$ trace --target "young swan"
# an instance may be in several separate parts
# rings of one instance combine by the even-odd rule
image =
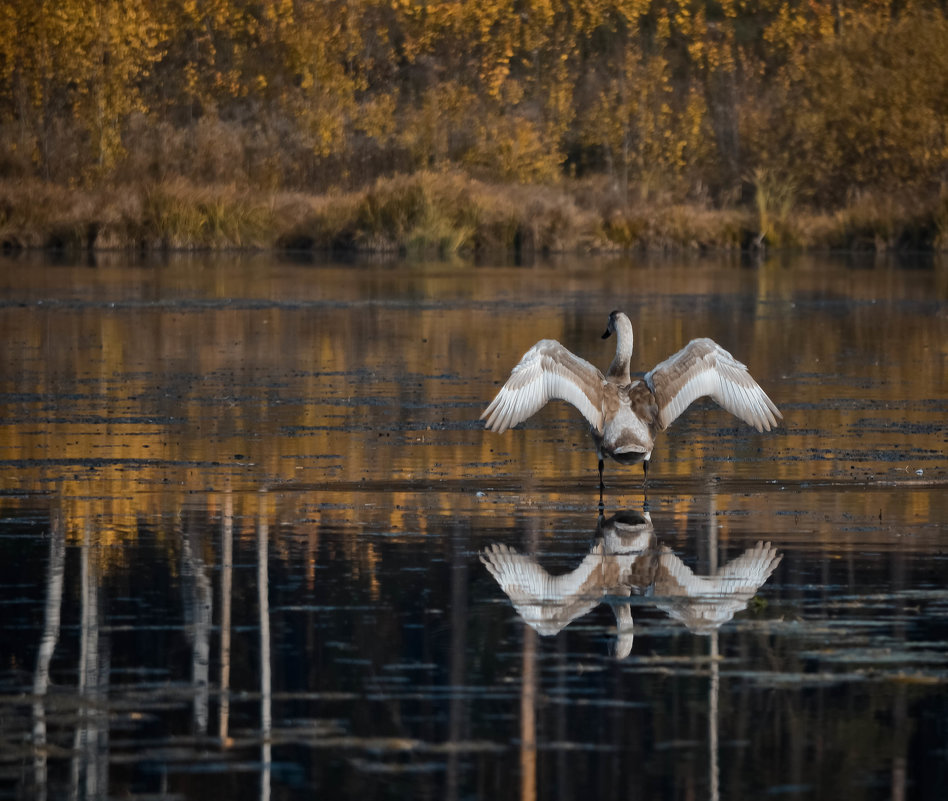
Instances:
[[[488,429],[500,434],[532,416],[552,399],[566,400],[578,409],[588,421],[597,452],[601,491],[605,456],[624,464],[642,463],[646,479],[655,436],[666,429],[696,399],[707,396],[759,431],[771,430],[783,416],[742,364],[710,338],[695,339],[634,383],[629,375],[634,335],[629,317],[621,311],[612,311],[603,339],[616,333],[616,354],[605,376],[595,366],[577,356],[555,340],[542,340],[526,352],[482,416]]]

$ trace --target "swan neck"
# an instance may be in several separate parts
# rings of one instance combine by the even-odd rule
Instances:
[[[633,333],[630,321],[623,316],[617,318],[615,328],[616,340],[616,353],[608,372],[608,378],[622,384],[631,384],[630,365],[633,349]]]

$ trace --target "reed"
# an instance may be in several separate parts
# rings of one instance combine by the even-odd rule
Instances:
[[[781,176],[775,171],[767,168],[757,167],[750,178],[755,190],[755,205],[757,213],[758,243],[774,247],[786,247],[799,244],[790,218],[795,204],[796,188],[792,180]]]
[[[142,189],[141,216],[137,223],[137,245],[147,248],[173,249],[264,248],[273,247],[273,197],[260,198],[230,186],[216,187],[197,187],[179,179],[153,184]],[[136,228],[135,221],[131,221],[130,232]]]
[[[608,239],[622,249],[657,250],[669,251],[682,250],[710,251],[715,250],[739,250],[750,237],[753,216],[745,209],[714,209],[701,204],[688,205],[678,203],[665,206],[651,206],[643,204],[611,212],[605,221],[605,231]]]
[[[540,185],[486,183],[458,171],[423,172],[380,179],[360,191],[328,190],[322,193],[255,191],[232,183],[198,185],[180,178],[117,185],[89,190],[30,180],[0,182],[0,245],[3,249],[52,248],[69,251],[96,250],[294,249],[385,253],[446,258],[487,254],[529,256],[553,253],[617,252],[625,250],[699,251],[736,250],[752,244],[762,234],[769,247],[857,250],[948,249],[948,190],[942,189],[927,198],[878,192],[858,194],[842,207],[823,211],[795,203],[793,186],[760,172],[755,175],[758,196],[754,206],[713,207],[706,200],[686,202],[670,198],[626,201],[606,184],[577,181]]]
[[[579,208],[565,190],[552,187],[486,184],[457,172],[424,172],[379,180],[363,192],[335,195],[335,203],[315,203],[309,217],[291,230],[282,242],[287,245],[448,257],[452,255],[493,252],[560,252],[602,248],[606,245],[599,232],[600,222],[596,214]]]

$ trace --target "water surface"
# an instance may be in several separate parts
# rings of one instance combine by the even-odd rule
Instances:
[[[762,263],[612,260],[514,268],[403,264],[293,264],[266,257],[197,257],[134,265],[116,256],[96,265],[47,265],[20,258],[0,265],[0,797],[461,798],[939,798],[948,779],[948,460],[948,272],[942,264],[862,264],[809,257]],[[599,338],[611,308],[627,310],[637,330],[633,370],[645,371],[696,336],[712,336],[748,366],[785,415],[781,429],[760,435],[708,402],[697,404],[657,441],[646,500],[639,469],[608,464],[601,515],[595,459],[578,412],[557,403],[503,437],[484,431],[477,417],[521,354],[540,338],[555,338],[604,369],[615,345]],[[534,597],[485,565],[500,554],[548,582]],[[774,549],[758,584],[740,576],[761,542]],[[690,577],[729,575],[731,583]]]

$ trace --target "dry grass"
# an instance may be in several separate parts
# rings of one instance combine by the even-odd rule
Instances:
[[[804,248],[817,248],[852,251],[878,251],[945,249],[948,242],[938,236],[945,229],[939,215],[944,215],[945,204],[938,197],[928,198],[891,192],[863,193],[853,197],[844,207],[828,212],[812,210],[798,212],[788,220],[788,227],[795,243]]]
[[[311,214],[302,223],[294,226],[283,240],[283,245],[409,254],[449,256],[458,253],[489,252],[558,252],[596,249],[607,246],[601,234],[600,220],[595,213],[579,208],[564,189],[536,186],[486,184],[456,172],[422,173],[379,180],[362,192],[339,194],[313,205]]]
[[[79,248],[88,246],[90,239],[94,239],[94,221],[97,216],[96,199],[87,193],[80,193],[35,180],[0,183],[0,242],[7,248],[63,247],[68,248]]]
[[[716,209],[697,204],[693,205],[676,204],[665,207],[642,205],[613,211],[605,222],[608,239],[624,249],[659,250],[739,250],[749,238],[752,227],[752,213],[741,209]]]
[[[791,205],[782,189],[759,181],[756,207],[715,208],[704,202],[622,202],[607,184],[571,182],[541,186],[485,183],[458,172],[421,172],[379,180],[364,190],[318,194],[254,191],[231,184],[197,185],[179,178],[83,190],[32,180],[0,182],[0,244],[6,249],[47,247],[68,250],[300,249],[395,253],[446,258],[456,254],[513,253],[522,255],[638,250],[734,250],[746,247],[764,230],[768,245],[813,249],[850,249],[948,248],[948,189],[927,200],[880,193],[856,196],[844,208],[822,212]]]

